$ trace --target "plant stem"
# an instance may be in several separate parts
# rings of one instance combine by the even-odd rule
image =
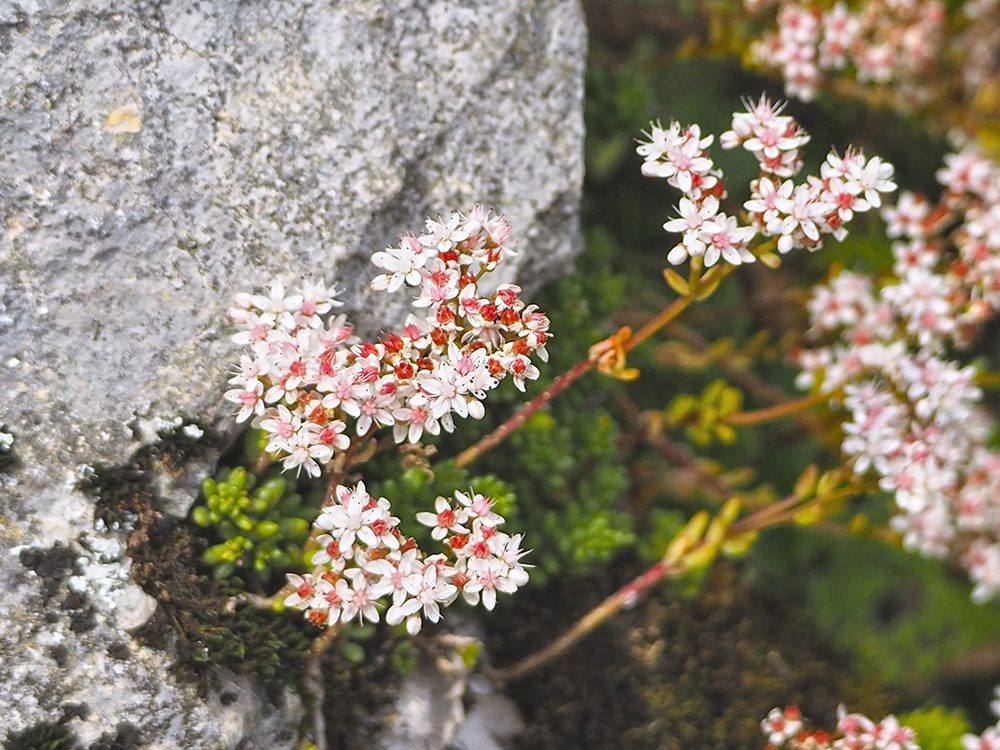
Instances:
[[[734,267],[727,264],[714,266],[694,284],[691,292],[675,299],[664,309],[625,341],[623,348],[626,352],[631,351],[676,318],[689,306],[694,302],[701,291],[730,273]]]
[[[598,360],[589,358],[577,363],[554,381],[538,396],[526,404],[516,413],[492,432],[464,451],[456,459],[456,466],[464,467],[503,441],[514,431],[522,426],[526,420],[581,376],[597,367]],[[692,291],[675,299],[664,309],[623,342],[622,349],[627,353],[653,335],[677,317],[685,309],[696,300],[700,292],[725,277],[734,267],[723,263],[713,267],[692,285]]]
[[[651,568],[606,599],[576,622],[573,626],[555,641],[510,667],[489,672],[489,677],[498,684],[504,684],[516,681],[538,668],[547,664],[561,655],[604,622],[622,609],[633,604],[641,593],[665,577],[681,572],[677,566],[668,566],[662,560]]]
[[[577,363],[559,377],[540,394],[525,405],[516,413],[487,436],[461,453],[456,459],[456,466],[463,467],[493,448],[505,439],[514,431],[522,426],[526,420],[572,383],[584,374],[595,368],[597,364],[596,360],[587,359]]]
[[[496,684],[503,685],[520,679],[535,670],[555,660],[586,636],[622,609],[633,605],[640,594],[662,579],[684,573],[687,567],[682,562],[671,565],[662,560],[617,591],[583,616],[567,631],[552,643],[509,667],[491,671],[487,674]],[[758,531],[790,521],[792,517],[788,512],[803,500],[793,494],[731,525],[727,531],[726,538],[731,538],[748,531]],[[855,493],[865,488],[863,482],[856,482],[848,486],[814,499],[825,503]],[[692,552],[704,546],[707,542],[703,539],[691,547]]]
[[[317,750],[326,750],[327,746],[324,710],[325,693],[320,662],[323,654],[340,633],[342,628],[338,626],[333,626],[326,629],[322,635],[315,639],[310,649],[305,669],[303,683],[305,688],[310,694],[313,700],[312,714],[313,722],[313,742]]]
[[[795,415],[797,413],[817,405],[827,402],[830,398],[830,394],[820,393],[814,393],[798,399],[781,403],[768,407],[752,411],[736,412],[725,417],[724,421],[733,426],[747,426]]]
[[[674,443],[663,436],[650,430],[643,414],[632,400],[625,393],[618,393],[615,401],[626,417],[637,429],[642,434],[637,439],[648,443],[675,466],[694,472],[700,479],[703,491],[721,503],[738,494],[737,490],[722,478],[708,471],[695,454],[686,446]]]
[[[732,353],[721,355],[717,360],[719,366],[743,388],[760,400],[776,404],[784,403],[788,396],[783,391],[760,379],[757,375],[740,363],[738,358]],[[840,441],[839,437],[831,442],[830,428],[819,415],[806,411],[794,414],[800,425],[833,450],[839,452]],[[710,345],[700,334],[684,325],[676,322],[671,325],[670,333],[703,353],[708,351]]]

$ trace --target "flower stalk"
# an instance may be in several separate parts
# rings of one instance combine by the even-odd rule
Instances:
[[[517,681],[560,657],[580,641],[621,610],[633,606],[640,595],[658,582],[711,564],[721,551],[728,547],[743,552],[762,530],[796,521],[796,511],[807,499],[795,492],[785,498],[738,521],[739,503],[735,498],[726,503],[716,517],[709,522],[707,512],[699,511],[675,538],[660,561],[607,598],[583,616],[560,637],[547,646],[506,668],[489,671],[489,677],[495,684],[502,685]],[[822,511],[863,490],[866,485],[859,481],[841,488],[834,488],[809,500],[809,507],[817,507]]]
[[[828,403],[831,395],[827,393],[814,393],[802,398],[773,405],[762,409],[732,413],[725,417],[725,421],[732,426],[737,427],[759,424],[791,416],[815,406]]]
[[[535,413],[579,378],[607,361],[603,356],[608,353],[621,354],[616,359],[617,371],[622,371],[624,364],[623,357],[675,319],[709,288],[713,288],[718,282],[732,271],[733,267],[725,264],[713,267],[699,280],[697,264],[693,264],[689,293],[676,297],[670,304],[633,334],[622,336],[624,329],[591,348],[591,355],[574,365],[537,396],[491,433],[461,453],[456,459],[456,466],[464,467],[498,445]],[[600,347],[605,343],[611,343],[608,347]]]

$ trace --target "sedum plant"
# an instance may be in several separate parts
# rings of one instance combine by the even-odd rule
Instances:
[[[784,524],[815,525],[835,517],[847,502],[877,487],[894,493],[900,512],[892,525],[911,547],[961,562],[976,585],[976,600],[1000,590],[993,478],[996,458],[986,447],[989,432],[974,408],[982,396],[973,370],[947,358],[998,305],[990,252],[996,240],[997,171],[975,152],[955,156],[942,176],[948,194],[934,210],[912,195],[883,208],[895,186],[893,165],[856,149],[829,152],[816,173],[802,177],[809,134],[779,106],[763,97],[736,114],[718,141],[723,149],[748,151],[757,161],[747,200],[733,206],[723,174],[709,152],[715,140],[697,125],[653,124],[638,148],[644,174],[681,191],[675,215],[662,226],[680,238],[666,256],[665,280],[678,296],[634,333],[626,326],[606,338],[480,441],[441,467],[443,475],[468,478],[465,467],[515,432],[537,484],[581,494],[563,510],[538,513],[514,502],[525,494],[516,480],[496,483],[497,503],[483,483],[439,488],[420,441],[455,431],[458,419],[484,417],[486,396],[508,377],[520,392],[541,374],[532,357],[546,360],[550,321],[511,284],[490,285],[487,279],[510,253],[510,225],[482,209],[428,222],[424,232],[372,256],[383,272],[371,284],[377,292],[413,291],[413,311],[399,330],[365,342],[335,309],[340,304],[324,282],[238,295],[229,316],[239,329],[233,340],[246,348],[225,398],[238,405],[237,419],[263,431],[266,455],[285,470],[328,479],[322,507],[283,527],[284,487],[269,479],[252,495],[248,477],[235,471],[221,483],[206,483],[207,504],[195,521],[218,526],[226,540],[205,554],[221,575],[247,564],[259,572],[295,563],[283,540],[304,542],[303,571],[287,573],[288,584],[265,604],[294,607],[328,634],[382,620],[416,634],[458,598],[487,609],[528,582],[521,534],[502,531],[507,509],[540,521],[523,527],[563,541],[557,555],[579,565],[605,557],[636,538],[609,503],[626,483],[613,469],[566,481],[570,471],[601,461],[568,460],[545,408],[568,386],[594,369],[626,383],[641,374],[626,362],[630,351],[674,321],[687,307],[711,295],[736,267],[757,262],[774,269],[794,250],[818,251],[828,239],[843,240],[855,215],[881,208],[900,244],[893,276],[877,287],[844,273],[819,288],[809,307],[816,337],[840,335],[839,342],[796,353],[810,397],[744,412],[742,392],[717,379],[699,396],[679,396],[665,411],[634,415],[639,428],[631,438],[688,467],[721,505],[715,513],[650,514],[654,533],[643,549],[656,563],[580,619],[567,633],[528,658],[491,675],[499,683],[514,681],[559,656],[657,582],[705,570],[720,554],[743,555],[762,530]],[[801,413],[823,407],[831,427],[843,410],[845,470],[806,467],[787,495],[740,493],[729,480],[665,438],[662,427],[685,427],[693,444],[736,444],[739,428]],[[878,723],[842,711],[839,739],[803,730],[798,712],[774,710],[763,725],[770,746],[916,750],[914,734],[891,716]],[[357,469],[391,441],[405,445],[407,473],[380,488],[400,502],[370,490]],[[589,426],[595,460],[614,455],[618,433],[608,422]],[[531,457],[548,467],[562,458],[566,471],[543,473]]]
[[[251,570],[263,581],[267,581],[275,571],[280,573],[301,567],[303,546],[309,533],[310,523],[319,511],[319,507],[304,504],[301,496],[290,489],[285,477],[273,477],[255,486],[256,478],[242,467],[236,467],[216,479],[206,479],[202,486],[207,503],[193,509],[192,518],[198,526],[214,528],[224,541],[206,549],[202,559],[212,567],[216,578],[225,578],[239,570]]]
[[[455,213],[440,221],[428,221],[425,235],[403,237],[398,246],[373,254],[373,262],[385,271],[371,282],[374,290],[392,294],[406,287],[415,290],[413,309],[399,333],[385,333],[378,342],[361,341],[343,315],[323,318],[340,304],[325,284],[306,284],[300,293],[275,284],[267,295],[239,294],[229,316],[240,330],[233,339],[247,348],[226,397],[240,406],[237,421],[250,421],[267,434],[266,452],[281,461],[284,469],[319,476],[326,468],[330,478],[324,506],[309,535],[315,549],[306,559],[313,571],[289,576],[290,585],[278,597],[284,604],[302,609],[313,623],[329,627],[348,622],[381,619],[377,601],[390,600],[385,619],[391,624],[405,623],[411,634],[419,631],[424,618],[438,621],[441,608],[461,597],[492,610],[498,592],[511,592],[528,581],[519,537],[499,531],[503,521],[489,496],[459,491],[417,514],[417,520],[430,527],[441,551],[429,552],[401,533],[389,499],[370,496],[363,481],[348,485],[346,471],[362,459],[380,428],[391,428],[395,442],[417,443],[423,435],[454,431],[456,418],[482,418],[486,394],[509,376],[519,389],[539,375],[530,355],[545,357],[549,321],[535,306],[523,303],[516,285],[502,284],[489,293],[483,280],[511,254],[509,224],[478,207],[467,215]]]

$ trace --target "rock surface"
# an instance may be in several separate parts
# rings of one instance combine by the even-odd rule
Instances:
[[[62,703],[86,703],[90,713],[72,726],[86,742],[129,720],[149,747],[292,747],[301,706],[291,697],[279,708],[262,702],[252,686],[240,685],[226,707],[204,700],[166,673],[170,656],[131,643],[126,631],[147,616],[152,601],[128,580],[123,531],[93,527],[93,501],[74,489],[88,465],[120,465],[161,428],[194,422],[206,428],[228,425],[230,409],[220,398],[233,354],[224,315],[233,292],[306,277],[336,281],[356,323],[369,333],[399,317],[403,308],[384,309],[368,297],[369,255],[421,226],[426,216],[485,203],[510,219],[522,250],[510,270],[528,289],[563,269],[578,246],[576,212],[582,174],[582,72],[586,41],[577,0],[356,0],[345,2],[149,0],[0,0],[0,429],[14,435],[13,460],[0,465],[0,606],[6,614],[0,622],[0,736],[58,716]],[[75,561],[62,571],[58,591],[47,594],[45,574],[25,568],[23,559],[58,542]],[[182,514],[194,492],[164,483],[165,505]],[[54,607],[80,617],[44,615]]]

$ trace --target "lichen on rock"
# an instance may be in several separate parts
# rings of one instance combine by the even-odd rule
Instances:
[[[219,712],[168,674],[169,654],[133,644],[127,629],[137,624],[117,614],[78,566],[60,584],[78,576],[80,613],[92,606],[94,628],[73,632],[66,617],[48,623],[44,578],[24,567],[17,552],[63,543],[76,557],[126,574],[104,593],[132,608],[147,604],[128,584],[128,529],[94,528],[94,500],[75,488],[89,466],[125,466],[154,429],[179,417],[207,432],[229,423],[229,406],[220,399],[232,355],[224,316],[233,292],[308,274],[338,283],[355,321],[370,334],[399,317],[403,309],[374,308],[368,298],[369,256],[432,215],[483,203],[505,214],[522,242],[513,270],[529,287],[561,272],[578,247],[577,205],[582,177],[582,79],[586,37],[576,0],[458,0],[328,3],[147,0],[125,5],[105,0],[0,0],[0,317],[0,426],[15,439],[0,471],[0,603],[13,616],[0,633],[0,713],[15,732],[48,720],[63,701],[86,703],[92,714],[71,721],[82,742],[94,742],[128,718],[145,743],[191,748],[233,746],[244,740],[275,748],[292,746],[295,734],[274,729],[295,712],[257,702],[249,717],[239,701]],[[181,467],[155,472],[153,505],[178,517],[195,498],[199,479]],[[200,466],[211,465],[226,441],[224,435],[201,445]],[[106,644],[127,644],[131,659],[108,658]],[[123,555],[105,563],[113,539]]]

